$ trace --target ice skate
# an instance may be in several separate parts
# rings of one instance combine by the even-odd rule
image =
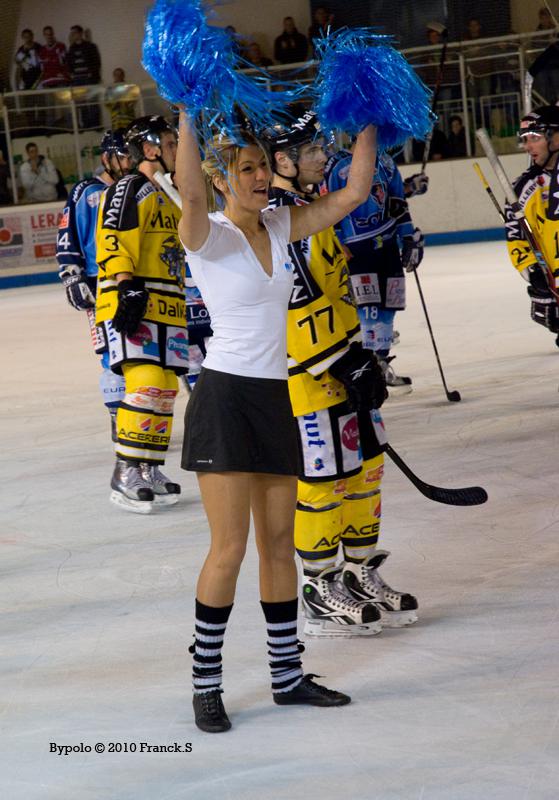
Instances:
[[[180,485],[169,480],[161,471],[157,465],[151,465],[143,461],[140,465],[140,471],[142,476],[148,485],[150,485],[153,491],[155,505],[172,505],[177,504],[181,490]]]
[[[382,629],[380,612],[376,606],[369,603],[355,600],[345,589],[341,581],[341,567],[333,567],[323,570],[317,577],[305,577],[302,594],[305,623],[304,631],[307,635],[331,637],[340,636],[369,636],[379,633]]]
[[[345,587],[352,597],[361,602],[373,603],[381,614],[381,627],[394,628],[403,627],[414,623],[418,620],[417,612],[418,606],[417,599],[412,595],[394,590],[387,584],[383,580],[378,572],[380,566],[389,555],[388,551],[377,550],[370,558],[361,563],[346,562],[343,567],[342,580]]]
[[[134,513],[148,514],[153,510],[154,492],[152,487],[151,480],[146,480],[142,473],[140,464],[122,459],[118,457],[111,481],[112,490],[110,497],[112,503]]]
[[[412,379],[409,377],[397,375],[390,362],[394,360],[395,356],[389,356],[385,359],[379,358],[379,362],[384,374],[387,387],[392,391],[396,390],[396,394],[407,394],[412,392]]]

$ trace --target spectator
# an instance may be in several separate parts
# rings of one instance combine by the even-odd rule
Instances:
[[[67,58],[67,62],[70,72],[72,85],[98,85],[101,81],[101,62],[99,52],[97,46],[84,38],[84,32],[82,26],[78,25],[74,25],[71,29],[70,39],[72,42],[68,51]]]
[[[24,29],[21,34],[23,43],[18,49],[15,56],[16,68],[16,89],[21,90],[30,90],[35,88],[40,77],[41,73],[41,66],[39,57],[40,45],[34,41],[34,35],[32,30],[28,29]]]
[[[449,157],[449,149],[447,137],[441,129],[435,123],[431,139],[428,161],[439,161]],[[416,162],[421,162],[423,158],[425,146],[425,142],[421,141],[413,140],[412,147],[412,159]]]
[[[282,34],[275,39],[274,48],[274,59],[281,64],[290,64],[305,61],[307,57],[308,45],[307,38],[297,30],[293,17],[288,16],[283,19],[284,30]]]
[[[539,9],[538,14],[539,23],[536,29],[537,31],[546,30],[551,30],[556,27],[555,22],[548,8],[544,6]]]
[[[13,201],[11,189],[10,190],[11,179],[9,166],[4,157],[3,150],[0,150],[0,206],[11,204]]]
[[[62,86],[67,86],[70,82],[70,76],[66,62],[66,56],[67,52],[64,44],[57,41],[52,26],[45,26],[43,29],[43,35],[46,43],[39,48],[39,57],[41,69],[39,88],[54,88]]]
[[[448,153],[450,158],[459,158],[466,157],[467,154],[465,130],[462,119],[459,115],[454,115],[449,118],[450,132],[448,138]]]
[[[108,87],[105,94],[105,104],[109,111],[111,118],[111,129],[116,130],[120,128],[126,128],[137,116],[135,108],[137,98],[139,93],[137,85],[127,85],[124,70],[118,67],[113,70],[113,84]]]
[[[431,23],[426,26],[427,36],[427,40],[429,45],[435,46],[442,43],[442,38],[441,33],[438,27],[431,27]]]
[[[320,39],[326,36],[333,24],[334,16],[325,6],[320,6],[315,9],[313,17],[313,23],[308,31],[308,39],[311,45],[313,56],[315,59],[317,54],[315,49],[314,42],[315,39]]]
[[[470,83],[476,98],[491,94],[491,74],[493,70],[493,61],[489,58],[485,58],[480,60],[468,60],[467,65]],[[464,41],[474,41],[483,38],[481,23],[478,18],[473,17],[468,20]],[[477,59],[494,48],[485,48],[481,47],[468,47],[465,53],[467,59]]]
[[[259,43],[253,42],[249,44],[247,51],[246,60],[256,67],[265,68],[273,65],[273,61],[263,55]]]
[[[547,104],[552,105],[556,104],[559,99],[559,41],[555,40],[545,50],[538,55],[529,68],[529,72],[534,79],[533,90],[544,98]]]
[[[72,43],[68,51],[67,61],[71,77],[71,85],[76,86],[87,86],[96,85],[101,82],[101,60],[97,46],[84,38],[84,32],[82,26],[73,24],[70,36]],[[79,128],[85,129],[98,128],[100,124],[100,106],[96,103],[83,103],[83,95],[78,101]]]
[[[59,181],[59,175],[56,168],[51,160],[39,154],[38,146],[31,141],[25,147],[28,158],[20,167],[20,179],[25,192],[25,202],[45,202],[57,200],[57,185]]]

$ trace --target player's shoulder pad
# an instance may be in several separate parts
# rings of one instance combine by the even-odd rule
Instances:
[[[107,188],[102,218],[102,227],[117,230],[130,230],[138,226],[138,203],[146,196],[156,190],[146,176],[139,173],[126,175]]]
[[[520,205],[523,207],[536,190],[539,184],[538,178],[543,174],[543,170],[537,165],[533,165],[519,176],[513,184],[513,189],[519,200]]]
[[[90,186],[99,184],[105,187],[106,185],[96,177],[81,180],[71,189],[69,195],[69,199],[73,204],[77,203],[83,194]]]
[[[269,202],[268,207],[273,208],[283,206],[304,205],[308,205],[309,201],[304,199],[294,192],[278,187],[271,187],[269,194]]]
[[[342,165],[341,170],[345,166],[349,166],[352,156],[350,152],[341,148],[331,156],[329,158],[325,166],[324,176],[326,181],[328,178],[336,168],[344,162],[347,161],[347,165]]]

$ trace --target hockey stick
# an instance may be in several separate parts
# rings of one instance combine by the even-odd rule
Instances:
[[[178,207],[182,210],[182,204],[179,192],[172,183],[169,177],[161,171],[156,171],[154,175],[154,180],[158,183],[161,188]]]
[[[420,479],[409,467],[394,450],[389,444],[385,444],[386,451],[389,456],[396,465],[425,497],[436,502],[456,506],[470,506],[484,504],[488,498],[487,492],[481,487],[476,486],[453,489],[438,487],[427,483]]]
[[[515,219],[520,226],[528,243],[536,258],[538,266],[543,273],[551,293],[559,302],[559,292],[557,286],[559,270],[552,273],[541,251],[538,241],[519,203],[518,199],[510,182],[494,149],[486,129],[481,128],[476,131],[476,135],[503,190],[507,201],[510,206]]]
[[[446,396],[449,402],[457,402],[461,401],[461,395],[457,390],[449,391],[447,386],[432,329],[428,313],[417,270],[413,270],[415,279],[433,347]],[[430,23],[430,27],[436,30],[441,34],[443,41],[443,45],[441,53],[431,107],[432,114],[435,114],[439,96],[447,50],[448,31],[446,27],[438,23]],[[421,169],[421,173],[425,172],[426,165],[429,157],[433,133],[433,128],[426,138]]]
[[[505,213],[501,208],[498,201],[493,192],[478,162],[474,162],[473,167],[492,202],[503,222],[507,221],[506,220]]]
[[[449,391],[446,382],[439,355],[430,321],[425,302],[420,282],[417,274],[417,270],[413,270],[420,298],[433,347],[446,396],[449,402],[457,402],[461,401],[461,394],[456,390]]]

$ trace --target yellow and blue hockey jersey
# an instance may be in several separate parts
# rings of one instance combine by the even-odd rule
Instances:
[[[346,399],[345,388],[328,374],[327,369],[347,351],[351,342],[361,340],[360,324],[351,290],[348,267],[333,228],[331,227],[306,239],[290,244],[289,249],[295,272],[295,282],[289,305],[287,324],[288,378],[291,402],[296,417],[333,406]],[[301,205],[311,202],[293,192],[273,187],[270,199],[270,206]]]
[[[185,292],[185,254],[177,232],[181,212],[165,193],[159,190],[142,174],[133,174],[124,177],[107,189],[102,199],[97,228],[97,258],[99,266],[96,313],[97,324],[113,318],[118,304],[117,274],[128,272],[144,280],[150,297],[144,320],[186,327]]]

